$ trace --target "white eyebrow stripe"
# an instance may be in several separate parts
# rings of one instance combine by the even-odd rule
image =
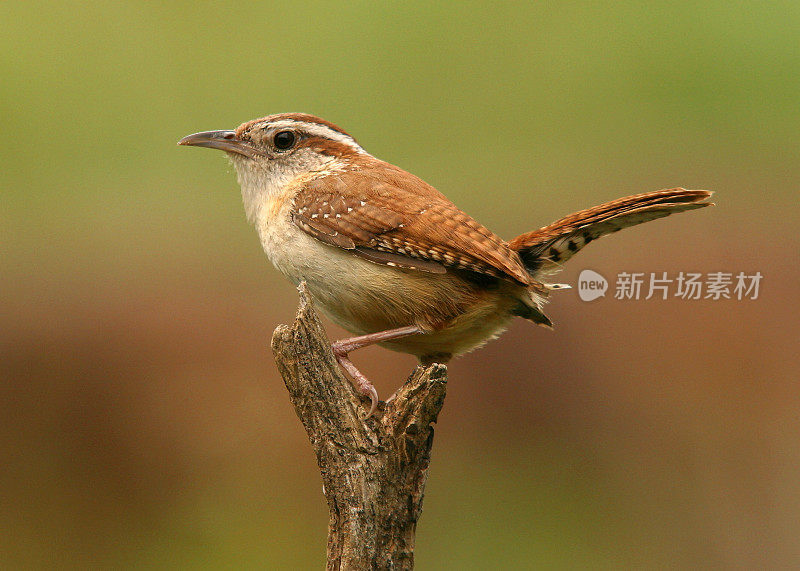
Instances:
[[[311,135],[318,136],[343,143],[349,146],[359,153],[366,153],[362,147],[351,137],[330,128],[324,125],[302,121],[285,119],[277,121],[271,122],[268,125],[275,130],[297,128]]]

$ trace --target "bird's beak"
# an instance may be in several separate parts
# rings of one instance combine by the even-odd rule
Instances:
[[[185,137],[178,142],[179,145],[195,146],[212,148],[253,158],[260,156],[260,153],[248,143],[237,139],[235,131],[225,130],[219,130],[217,131],[209,131],[192,134]]]

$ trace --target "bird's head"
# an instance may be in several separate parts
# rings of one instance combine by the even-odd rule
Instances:
[[[353,137],[334,124],[312,115],[300,113],[286,113],[273,115],[249,121],[232,130],[205,131],[190,135],[180,140],[179,145],[206,147],[225,151],[236,169],[248,215],[251,219],[265,199],[279,194],[297,177],[320,171],[344,168],[360,157],[367,155]]]

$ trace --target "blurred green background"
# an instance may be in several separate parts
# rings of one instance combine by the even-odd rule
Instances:
[[[0,6],[0,107],[2,111],[0,241],[0,562],[4,568],[321,568],[324,562],[327,513],[313,456],[267,348],[272,329],[293,319],[297,293],[269,265],[244,217],[236,179],[222,153],[176,147],[176,140],[195,131],[225,128],[274,112],[309,111],[345,127],[371,152],[426,179],[482,222],[507,239],[581,208],[628,194],[676,186],[715,189],[717,207],[630,229],[586,249],[568,265],[560,280],[572,283],[586,267],[612,278],[620,271],[759,271],[764,275],[759,300],[580,301],[574,290],[558,294],[549,307],[555,332],[517,322],[503,338],[451,364],[446,408],[440,417],[417,548],[418,569],[638,568],[786,568],[800,565],[800,484],[798,354],[800,119],[800,5],[796,2],[457,4],[402,3],[4,3]],[[409,357],[373,347],[355,358],[385,397],[401,383],[415,362]]]

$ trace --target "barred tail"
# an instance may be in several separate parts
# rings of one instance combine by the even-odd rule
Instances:
[[[510,248],[518,252],[528,272],[542,275],[557,271],[561,265],[591,241],[624,228],[679,212],[714,205],[706,201],[712,193],[705,190],[687,190],[678,188],[635,195],[619,199],[572,214],[538,230],[522,234],[509,242]]]

